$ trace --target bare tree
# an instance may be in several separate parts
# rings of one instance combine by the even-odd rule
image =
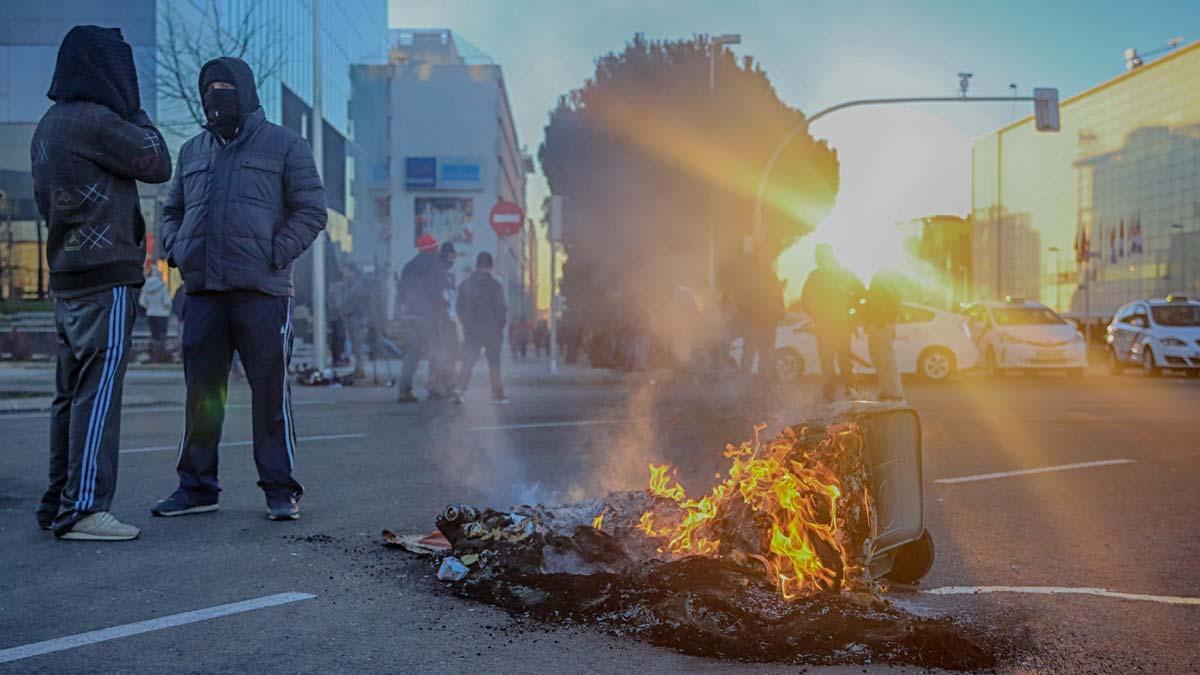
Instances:
[[[240,17],[227,14],[228,0],[189,0],[184,3],[169,2],[161,4],[157,58],[159,95],[169,103],[167,111],[160,111],[159,126],[178,134],[185,134],[206,123],[198,82],[199,72],[204,63],[219,56],[230,56],[240,58],[249,64],[260,82],[278,75],[285,61],[284,36],[279,27],[262,18],[261,2],[251,2]]]

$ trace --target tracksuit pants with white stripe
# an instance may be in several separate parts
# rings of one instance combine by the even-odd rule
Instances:
[[[292,476],[296,442],[287,369],[291,354],[293,298],[248,291],[189,293],[184,302],[181,343],[186,386],[186,422],[177,465],[181,489],[201,503],[214,503],[220,490],[218,479],[218,451],[224,419],[228,380],[233,352],[238,352],[252,393],[253,451],[259,477],[258,484],[270,499],[284,499],[302,494],[303,488]]]
[[[64,534],[77,521],[90,513],[109,510],[114,493],[118,468],[122,392],[137,298],[135,287],[121,286],[73,298],[56,298],[54,310],[57,336],[56,396],[52,406],[51,419],[49,485],[38,511],[48,516],[55,515],[53,527],[56,534]]]

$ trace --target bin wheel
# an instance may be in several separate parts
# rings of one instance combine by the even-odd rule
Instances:
[[[896,555],[891,571],[887,573],[885,577],[898,583],[911,584],[915,583],[925,576],[931,569],[935,558],[935,550],[932,538],[926,529],[920,538],[903,546],[897,550]]]

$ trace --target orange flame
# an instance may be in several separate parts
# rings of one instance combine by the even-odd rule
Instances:
[[[784,598],[791,599],[807,592],[854,584],[854,574],[863,570],[848,553],[849,538],[839,515],[845,492],[836,472],[829,465],[847,457],[861,464],[861,432],[855,424],[831,426],[815,448],[806,448],[791,431],[765,445],[745,443],[739,447],[728,446],[725,455],[733,460],[726,480],[715,485],[710,493],[698,499],[688,498],[683,487],[668,477],[669,466],[650,464],[650,493],[673,502],[678,511],[660,512],[659,518],[672,521],[667,524],[656,524],[654,511],[643,512],[638,528],[650,537],[665,540],[665,551],[671,554],[713,556],[724,552],[711,527],[739,497],[756,518],[763,518],[763,555],[751,554],[762,561]],[[856,495],[866,509],[854,513],[869,513],[869,497],[863,487]]]

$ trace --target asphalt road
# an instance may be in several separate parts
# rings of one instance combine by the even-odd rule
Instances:
[[[121,466],[115,514],[143,528],[141,540],[119,544],[63,543],[36,529],[32,510],[45,483],[47,421],[41,414],[0,414],[0,651],[119,626],[102,641],[0,664],[0,672],[630,672],[793,672],[797,669],[692,658],[586,628],[550,628],[514,620],[500,610],[450,597],[432,579],[427,564],[379,546],[379,531],[428,532],[438,511],[449,501],[499,505],[582,496],[644,486],[647,461],[672,461],[686,487],[700,491],[724,465],[723,444],[748,438],[753,422],[797,423],[815,411],[815,381],[771,397],[748,397],[737,382],[682,383],[642,376],[623,381],[582,370],[551,381],[526,372],[510,389],[513,405],[499,408],[476,398],[463,407],[430,403],[400,407],[386,388],[294,388],[300,437],[297,472],[307,489],[300,522],[269,523],[247,444],[223,448],[221,511],[187,518],[153,519],[147,510],[175,487],[173,466],[181,423],[182,382],[172,373],[132,373],[125,392],[165,403],[128,409],[123,419]],[[909,400],[923,417],[926,519],[937,545],[938,561],[919,589],[984,586],[1097,589],[1140,596],[1004,592],[952,595],[901,592],[892,597],[909,608],[963,617],[1029,644],[1009,667],[1027,671],[1182,672],[1200,670],[1200,541],[1196,517],[1200,510],[1200,379],[1096,375],[1078,381],[1055,376],[968,377],[947,385],[908,383]],[[229,444],[249,439],[248,391],[236,383],[225,428]],[[287,593],[285,605],[229,608],[223,616],[169,626],[175,615]],[[1107,461],[1128,461],[1030,474],[982,475]],[[6,373],[29,388],[49,373]],[[129,625],[158,619],[147,632],[122,637]]]

